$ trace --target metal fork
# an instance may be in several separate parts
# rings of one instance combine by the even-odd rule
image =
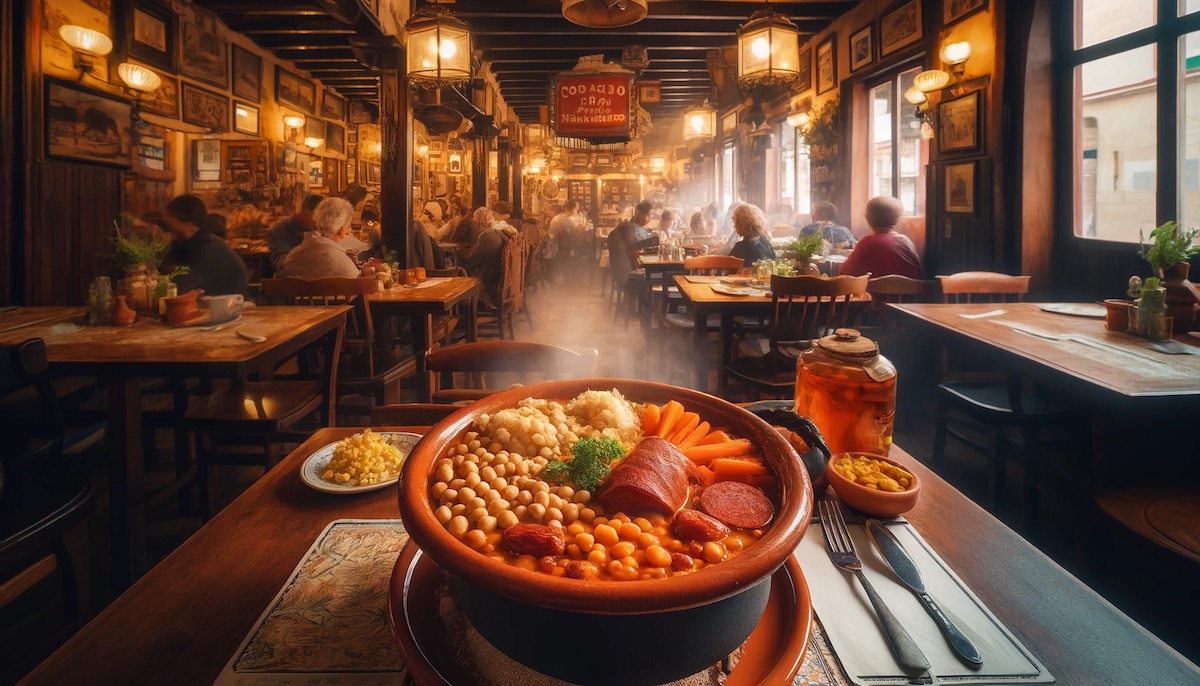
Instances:
[[[924,671],[929,669],[930,664],[915,642],[884,603],[862,571],[862,564],[856,553],[855,548],[837,502],[829,499],[818,501],[818,508],[829,555],[834,565],[855,575],[863,587],[880,621],[892,652],[902,666],[910,669]]]

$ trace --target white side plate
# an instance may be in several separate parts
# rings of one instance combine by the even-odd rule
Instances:
[[[1060,314],[1089,318],[1102,319],[1106,318],[1106,308],[1101,305],[1090,303],[1046,303],[1038,306],[1044,311]]]
[[[333,451],[338,442],[333,442],[321,448],[303,462],[300,472],[300,476],[305,484],[316,490],[329,493],[345,494],[369,492],[389,487],[398,481],[398,474],[390,479],[375,484],[352,486],[332,483],[322,479],[321,475],[327,468],[332,458]],[[418,434],[405,432],[388,432],[373,432],[382,436],[390,443],[398,448],[405,459],[422,436]]]

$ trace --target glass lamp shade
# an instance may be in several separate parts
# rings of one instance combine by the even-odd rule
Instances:
[[[77,52],[93,56],[106,56],[114,49],[111,39],[101,32],[76,25],[63,25],[59,31],[59,35],[71,48]]]
[[[794,128],[804,128],[811,122],[811,115],[807,112],[799,112],[789,115],[785,120],[788,125]]]
[[[915,85],[906,90],[904,94],[904,97],[907,102],[913,105],[920,105],[925,103],[928,101],[928,97],[919,89]]]
[[[407,72],[414,85],[426,85],[436,87],[469,81],[471,73],[471,39],[467,24],[439,5],[426,5],[416,12],[406,26],[407,48]]]
[[[648,0],[625,0],[621,3],[610,0],[564,0],[562,4],[562,13],[567,20],[578,25],[591,28],[613,28],[631,25],[643,19],[648,13]]]
[[[684,112],[684,136],[686,140],[700,139],[705,140],[714,138],[716,126],[716,111],[708,107],[696,107]]]
[[[147,68],[127,62],[118,65],[118,75],[127,86],[134,90],[147,93],[155,92],[161,85],[161,79],[158,74]]]
[[[322,146],[325,142],[323,138],[309,137],[305,137],[305,145],[310,148],[318,148]]]
[[[751,15],[749,20],[738,29],[738,79],[743,86],[786,84],[797,78],[799,73],[798,27],[782,15],[770,10],[760,10]]]
[[[961,42],[949,43],[943,47],[941,53],[941,60],[947,64],[956,65],[963,63],[969,59],[972,53],[971,44],[965,40]]]
[[[304,126],[306,122],[305,116],[295,114],[283,116],[283,122],[286,127],[296,129]]]
[[[947,72],[940,70],[929,70],[918,73],[913,80],[914,87],[923,93],[928,93],[940,90],[948,86],[951,80],[951,76]]]

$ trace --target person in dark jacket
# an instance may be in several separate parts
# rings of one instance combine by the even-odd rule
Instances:
[[[167,273],[173,268],[187,266],[188,272],[173,278],[180,293],[199,288],[209,295],[248,294],[248,274],[243,260],[219,237],[202,229],[208,214],[204,201],[193,195],[181,195],[172,199],[166,206],[166,214],[159,222],[159,226],[170,233],[174,239],[164,259]]]
[[[759,260],[768,259],[772,260],[777,257],[767,235],[766,217],[760,208],[751,204],[740,204],[734,210],[731,217],[735,232],[741,238],[732,248],[729,255],[743,258],[745,266],[752,265]]]
[[[267,237],[268,247],[273,268],[277,273],[281,268],[284,259],[290,251],[301,244],[305,233],[313,230],[313,213],[317,207],[325,198],[320,195],[310,195],[304,199],[299,212],[274,224],[269,231]]]

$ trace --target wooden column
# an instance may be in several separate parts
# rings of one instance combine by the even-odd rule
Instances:
[[[400,265],[409,265],[408,247],[412,213],[412,133],[413,128],[412,107],[406,71],[406,55],[403,49],[387,50],[381,65],[380,88],[380,121],[382,150],[380,199],[381,235],[386,250],[396,250]]]
[[[511,189],[512,169],[512,153],[509,137],[500,137],[497,144],[498,158],[498,200],[512,201]]]
[[[488,159],[490,150],[489,139],[479,134],[473,141],[472,170],[472,209],[487,205]]]

